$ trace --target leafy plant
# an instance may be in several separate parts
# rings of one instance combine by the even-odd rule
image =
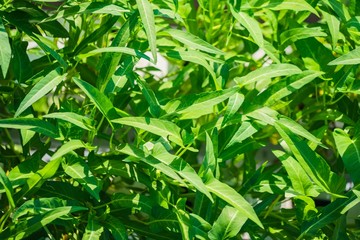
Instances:
[[[360,239],[359,213],[360,191],[359,187],[360,151],[359,91],[360,61],[360,4],[355,0],[264,0],[190,1],[186,0],[86,1],[63,1],[12,0],[0,2],[0,141],[0,192],[1,196],[0,239],[240,239],[249,235],[251,239]]]

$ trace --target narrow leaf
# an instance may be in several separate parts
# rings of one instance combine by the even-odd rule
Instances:
[[[236,18],[235,19],[240,22],[240,24],[246,28],[249,32],[254,41],[260,48],[263,47],[264,43],[263,35],[260,27],[258,22],[255,19],[255,18],[249,16],[247,13],[243,12],[236,12],[231,5],[230,6],[229,4],[232,15]]]
[[[183,141],[180,134],[181,130],[182,129],[175,124],[169,121],[154,118],[140,117],[122,117],[124,118],[120,118],[112,120],[112,122],[121,124],[137,128],[139,128],[145,131],[150,132],[156,135],[166,138],[180,146],[183,146]]]
[[[325,33],[321,31],[323,30],[319,27],[315,27],[311,28],[293,28],[283,32],[282,34],[281,32],[280,38],[281,44],[285,47],[290,44],[293,43],[298,40],[313,37],[325,37],[328,35]]]
[[[82,3],[78,4],[75,6],[70,6],[63,5],[65,6],[56,12],[58,13],[44,20],[43,21],[43,22],[56,20],[57,19],[63,18],[72,17],[75,15],[86,14],[90,13],[95,14],[110,14],[116,16],[120,16],[124,15],[125,12],[129,12],[130,11],[119,6],[112,4],[105,3],[101,2],[89,2],[87,3]]]
[[[162,144],[158,143],[154,146],[152,153],[152,156],[169,166],[178,174],[185,179],[190,183],[198,190],[203,193],[212,201],[214,201],[213,200],[205,185],[202,181],[201,179],[194,169],[184,160],[183,159],[169,153]]]
[[[16,208],[15,207],[15,204],[13,198],[13,193],[14,195],[13,188],[13,187],[10,181],[6,175],[4,171],[0,165],[0,183],[5,189],[5,193],[7,197],[9,203],[12,209]]]
[[[80,140],[74,139],[69,141],[64,144],[62,144],[60,148],[52,155],[51,160],[58,158],[59,158],[72,151],[76,149],[83,148],[87,148],[87,146]]]
[[[89,131],[93,130],[92,121],[90,118],[83,116],[73,112],[55,112],[42,116],[45,118],[51,118],[60,119],[71,123],[79,127]]]
[[[235,237],[237,235],[247,219],[238,209],[229,206],[225,206],[217,220],[214,223],[211,230],[208,233],[210,240],[223,240]]]
[[[28,178],[26,183],[22,188],[20,191],[15,194],[16,198],[16,201],[22,200],[24,196],[25,197],[33,192],[36,192],[46,180],[50,178],[56,173],[61,161],[61,158],[58,158],[51,161],[45,165],[45,167],[40,170],[39,170],[33,175],[29,178]]]
[[[3,78],[5,79],[10,63],[12,51],[11,53],[11,47],[9,43],[9,39],[5,28],[3,24],[1,17],[0,19],[0,47],[1,45],[0,52],[0,66],[2,73]]]
[[[240,143],[251,136],[258,131],[250,122],[244,121],[235,133],[225,148],[224,152],[225,150],[226,152],[226,148],[228,148],[232,146],[237,143]]]
[[[41,215],[38,215],[32,218],[21,223],[15,236],[13,236],[15,240],[18,240],[23,239],[33,233],[42,228],[53,221],[63,216],[65,216],[69,214],[74,212],[87,210],[87,208],[78,206],[66,206],[64,207],[60,207],[53,209],[53,210]]]
[[[294,190],[303,195],[308,196],[316,197],[319,194],[315,189],[313,184],[303,168],[301,166],[295,159],[283,152],[278,150],[274,150],[273,152],[275,156],[279,159],[285,168],[287,172],[291,182],[294,189]]]
[[[156,37],[156,33],[154,16],[152,7],[149,1],[147,0],[136,0],[141,19],[144,26],[145,31],[147,35],[149,44],[153,57],[154,62],[156,63],[157,61]]]
[[[53,70],[37,83],[34,86],[26,96],[20,104],[14,116],[15,117],[19,116],[24,111],[35,102],[44,96],[49,92],[56,87],[65,79],[65,75],[60,75],[61,70],[58,68],[54,70]]]
[[[89,167],[85,161],[81,158],[73,156],[69,156],[66,162],[62,164],[63,170],[64,168],[65,173],[74,179],[82,185],[86,190],[92,196],[97,200],[100,201],[100,197],[99,195],[101,188],[101,183],[98,179],[94,177],[89,168]]]
[[[74,77],[73,80],[78,86],[78,87],[82,89],[87,96],[96,106],[99,110],[109,121],[114,118],[118,117],[118,115],[112,104],[112,103],[109,98],[106,97],[106,96],[93,86],[88,83],[84,81]]]
[[[87,223],[85,230],[85,232],[82,238],[84,240],[97,240],[101,238],[101,235],[104,230],[103,226],[98,222],[92,214],[89,214],[88,220]]]
[[[360,165],[360,140],[358,137],[354,137],[352,140],[349,136],[344,130],[337,128],[333,133],[337,149],[342,159],[346,169],[355,184],[360,182],[360,177],[359,173]]]
[[[282,76],[289,76],[301,73],[302,72],[299,68],[294,65],[285,63],[281,64],[273,64],[267,67],[260,68],[253,71],[246,75],[246,76],[235,78],[235,82],[243,86],[251,83],[255,83],[262,80]]]
[[[237,192],[231,187],[226,184],[221,182],[214,178],[212,178],[206,182],[206,186],[210,192],[214,193],[216,195],[237,209],[240,213],[242,215],[250,219],[262,228],[264,228],[262,224],[251,205]]]
[[[176,29],[168,29],[163,32],[170,34],[173,38],[186,45],[194,49],[200,50],[209,53],[215,54],[219,54],[223,55],[224,53],[220,50],[198,37],[188,32]]]
[[[231,119],[239,109],[244,101],[244,95],[237,92],[238,93],[236,93],[230,97],[227,106],[226,111],[224,115],[223,125]]]
[[[57,128],[56,128],[51,124],[45,121],[39,119],[33,118],[10,118],[8,119],[0,119],[0,128],[7,128],[22,129],[26,129],[34,131],[49,137],[53,138],[57,138],[59,137]]]
[[[214,112],[214,107],[218,104],[224,101],[233,95],[238,91],[238,87],[234,87],[229,89],[210,92],[203,93],[195,95],[186,96],[180,99],[176,99],[171,101],[164,107],[165,111],[169,114],[173,114],[180,115],[180,119],[193,119],[198,118],[204,115],[209,114]]]
[[[120,53],[127,54],[133,56],[135,56],[139,58],[143,58],[147,60],[151,60],[150,59],[148,56],[141,52],[135,49],[124,47],[103,47],[105,48],[100,48],[93,50],[90,51],[86,53],[77,55],[76,59],[77,58],[79,60],[102,53]]]
[[[103,222],[100,223],[109,230],[114,238],[114,239],[119,240],[128,240],[128,237],[127,232],[122,222],[109,214],[106,215],[106,220]]]
[[[360,64],[360,47],[357,48],[342,56],[328,63],[328,65],[353,65]]]

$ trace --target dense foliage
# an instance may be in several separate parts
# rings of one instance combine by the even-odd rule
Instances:
[[[243,239],[360,239],[359,209],[360,195],[360,97],[360,3],[355,0],[151,0],[58,1],[16,0],[1,0],[0,5],[0,226],[0,239]]]

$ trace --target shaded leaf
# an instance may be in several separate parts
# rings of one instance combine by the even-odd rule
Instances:
[[[9,203],[11,207],[12,208],[14,209],[15,208],[15,204],[13,198],[13,193],[14,195],[13,188],[13,187],[11,183],[5,173],[1,166],[0,167],[0,184],[4,186],[5,192],[6,195]]]
[[[92,214],[89,214],[88,220],[87,223],[85,230],[85,232],[82,238],[84,240],[95,240],[100,239],[101,235],[104,230],[102,225],[98,222]]]
[[[99,195],[101,188],[101,184],[100,180],[94,177],[89,168],[86,162],[82,159],[78,157],[73,156],[69,156],[67,159],[66,163],[63,162],[62,166],[64,170],[64,172],[82,185],[96,200],[100,201],[100,197]]]
[[[57,138],[59,137],[58,133],[58,129],[53,126],[53,125],[45,121],[39,119],[33,118],[10,118],[6,119],[0,119],[0,128],[5,128],[24,129],[31,130],[52,138]]]

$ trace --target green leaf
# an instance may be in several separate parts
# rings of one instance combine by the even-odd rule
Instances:
[[[87,164],[82,158],[73,156],[68,156],[67,159],[66,163],[63,162],[62,166],[66,174],[71,177],[82,185],[86,190],[92,196],[98,201],[100,201],[100,197],[99,195],[101,188],[101,184],[100,180],[93,176]]]
[[[315,197],[319,195],[319,194],[314,187],[313,183],[311,181],[305,171],[297,161],[293,158],[287,154],[279,150],[274,150],[273,152],[275,156],[279,159],[285,168],[287,172],[291,182],[294,189],[294,190],[303,195]]]
[[[3,24],[1,17],[0,20],[0,47],[1,45],[0,52],[0,66],[2,73],[3,78],[5,79],[10,63],[12,51],[11,52],[11,47],[9,43],[9,39],[5,28]]]
[[[141,194],[130,194],[116,193],[112,195],[111,200],[111,205],[116,208],[129,208],[133,210],[137,210],[150,215],[152,214],[152,210],[155,203],[153,202],[149,196],[145,196]]]
[[[328,26],[332,39],[332,45],[333,49],[335,48],[340,37],[340,23],[339,19],[335,16],[325,11],[321,11],[322,14]]]
[[[175,39],[181,43],[190,47],[194,49],[200,50],[208,53],[217,54],[223,55],[224,53],[220,50],[198,37],[188,32],[176,29],[166,29],[164,32],[169,34]]]
[[[234,207],[239,211],[241,215],[250,219],[262,228],[264,228],[262,224],[251,205],[237,192],[231,187],[226,184],[221,182],[218,180],[214,178],[210,178],[205,184],[209,191],[213,193],[217,196],[225,201]]]
[[[99,110],[108,120],[111,124],[110,120],[115,118],[119,116],[118,115],[112,104],[112,103],[109,98],[108,98],[102,93],[97,89],[88,83],[75,77],[74,76],[73,80],[79,88],[81,88],[87,96],[96,106]]]
[[[96,240],[100,239],[101,235],[104,230],[102,225],[98,222],[93,215],[94,214],[89,214],[89,215],[86,228],[85,227],[85,232],[82,238],[84,240]]]
[[[40,214],[43,214],[54,209],[58,207],[63,207],[68,205],[68,201],[61,199],[57,197],[51,197],[49,198],[38,198],[29,200],[24,203],[18,208],[17,208],[12,217],[13,219],[17,221],[20,217],[28,215],[27,217]]]
[[[297,74],[299,74],[302,72],[299,68],[292,64],[282,63],[284,64],[273,64],[267,67],[260,68],[253,71],[242,77],[237,77],[233,80],[237,83],[242,86],[244,86],[249,84],[258,82],[265,79],[268,79],[281,76],[289,76]]]
[[[355,49],[342,56],[341,56],[334,60],[328,63],[328,65],[355,65],[360,64],[360,47],[359,47]]]
[[[337,149],[342,159],[346,169],[355,184],[360,182],[360,176],[358,171],[360,168],[360,141],[359,136],[357,136],[352,139],[349,136],[344,130],[338,128],[334,130],[333,134],[335,141]]]
[[[224,151],[226,151],[226,149],[232,146],[237,143],[240,143],[251,136],[258,131],[250,122],[244,121],[238,129],[233,135],[231,139],[227,145],[226,146]]]
[[[357,198],[355,194],[353,192],[349,192],[346,196],[346,198],[341,198],[337,199],[320,210],[316,217],[309,221],[304,223],[301,227],[301,235],[297,238],[298,240],[303,239],[303,237],[307,235],[311,235],[315,234],[318,230],[333,222],[340,217],[341,217],[342,211],[349,204],[353,202]]]
[[[154,118],[142,117],[122,117],[124,118],[120,118],[112,120],[112,122],[121,124],[133,127],[142,129],[143,130],[154,134],[160,136],[173,142],[180,146],[183,146],[183,141],[181,135],[181,128],[176,125],[176,124],[169,121]]]
[[[318,77],[324,74],[324,72],[307,70],[308,71],[303,71],[302,73],[292,76],[271,86],[258,96],[260,98],[264,97],[268,97],[265,104],[267,104],[271,105],[277,102],[283,98],[295,92]]]
[[[64,5],[64,7],[59,10],[58,10],[56,14],[50,17],[43,20],[43,22],[50,21],[51,21],[62,18],[73,17],[74,15],[87,14],[91,13],[94,14],[110,14],[116,16],[120,16],[125,15],[123,14],[130,11],[119,6],[112,4],[105,3],[99,2],[89,2],[87,3],[83,3],[77,4],[74,6],[67,7],[69,6]]]
[[[226,111],[224,115],[224,119],[222,125],[225,125],[235,114],[239,109],[244,101],[245,98],[244,95],[237,92],[234,95],[230,96],[227,106]]]
[[[312,28],[293,28],[288,30],[281,33],[280,38],[281,44],[285,47],[290,44],[293,43],[298,40],[313,37],[325,37],[328,35],[325,33],[321,31],[323,30],[319,27],[314,27]]]
[[[49,137],[54,138],[54,139],[59,137],[58,133],[58,129],[56,128],[51,124],[45,121],[35,118],[9,118],[7,119],[0,119],[0,128],[5,128],[22,129],[26,129],[34,131]]]
[[[314,152],[309,146],[290,130],[285,126],[279,122],[275,122],[275,127],[280,135],[285,141],[290,148],[295,157],[299,162],[302,167],[312,180],[326,192],[332,194],[337,197],[343,197],[337,193],[338,189],[336,187],[339,183],[343,183],[344,179],[342,179],[333,172],[331,172],[330,167],[325,160]]]
[[[33,175],[27,179],[26,183],[22,188],[20,191],[15,194],[16,198],[16,203],[24,198],[22,197],[26,197],[32,193],[37,191],[46,180],[52,177],[56,173],[61,161],[61,158],[58,158],[51,161],[45,165],[45,167],[40,170],[39,170]]]
[[[117,151],[124,154],[134,157],[155,168],[159,170],[164,173],[164,174],[177,181],[182,182],[184,182],[182,180],[176,173],[172,168],[163,163],[159,160],[148,154],[147,154],[142,150],[127,144],[124,144],[124,145],[118,148]]]
[[[264,41],[262,31],[260,27],[258,22],[255,19],[255,18],[249,16],[247,13],[243,12],[237,12],[233,9],[232,5],[229,5],[232,14],[237,21],[249,31],[251,37],[252,37],[254,41],[260,48],[264,46]]]
[[[103,47],[105,48],[100,48],[93,50],[90,51],[86,53],[77,55],[76,58],[79,60],[92,56],[102,53],[120,53],[127,54],[133,56],[135,56],[139,58],[143,58],[147,60],[151,60],[150,59],[148,56],[141,52],[135,49],[124,47]]]
[[[15,207],[15,204],[13,198],[13,193],[14,195],[13,188],[13,187],[11,183],[5,173],[1,166],[0,167],[0,184],[4,186],[6,195],[9,203],[12,209],[16,208]]]
[[[18,240],[23,239],[33,233],[42,228],[48,224],[61,217],[69,214],[75,212],[87,210],[87,208],[86,207],[74,206],[67,206],[63,207],[59,207],[47,212],[44,214],[38,215],[28,220],[21,222],[21,223],[17,229],[18,229],[14,237],[15,240]]]
[[[287,128],[293,133],[303,137],[316,144],[324,147],[325,146],[321,143],[320,139],[317,138],[308,131],[301,125],[293,120],[284,116],[280,116],[277,122],[281,124]]]
[[[94,128],[92,125],[92,120],[89,118],[78,114],[73,112],[52,112],[54,113],[50,113],[43,116],[45,118],[51,118],[60,119],[71,123],[79,127],[90,131],[94,129]]]
[[[211,230],[208,233],[210,240],[222,240],[232,238],[236,236],[248,218],[241,214],[241,212],[237,209],[229,206],[225,206],[217,220],[214,223]]]
[[[212,201],[214,201],[213,200],[205,185],[194,169],[185,161],[181,158],[176,156],[169,153],[161,143],[156,143],[153,148],[152,155],[154,157],[172,168],[178,174],[190,183],[198,190],[203,193]]]
[[[167,113],[170,114],[180,115],[179,119],[195,119],[200,117],[214,112],[214,107],[218,104],[224,101],[236,93],[238,90],[237,86],[229,89],[209,92],[193,95],[187,96],[180,99],[176,99],[168,102],[164,108]]]
[[[70,152],[76,149],[81,148],[88,148],[81,140],[73,139],[75,140],[71,140],[62,145],[61,146],[56,152],[52,155],[51,160],[58,158],[60,158]]]
[[[119,62],[122,56],[121,52],[105,52],[99,61],[99,73],[98,77],[96,81],[96,85],[101,92],[105,89],[109,81],[114,74],[119,64]],[[131,36],[131,33],[136,25],[138,20],[138,15],[135,11],[122,26],[111,43],[111,47],[125,47],[128,43]]]
[[[137,80],[137,82],[145,98],[149,104],[149,111],[152,116],[156,118],[159,117],[162,109],[161,110],[160,104],[154,92],[147,83],[143,79],[139,77]]]
[[[62,69],[58,68],[47,74],[47,75],[34,85],[34,86],[25,97],[21,103],[20,104],[14,116],[15,117],[19,116],[24,111],[35,102],[44,96],[49,92],[59,85],[65,78],[65,76],[64,75],[60,75],[61,70]]]
[[[127,232],[122,222],[109,214],[107,214],[106,217],[105,221],[101,222],[101,224],[109,230],[114,238],[114,239],[119,240],[128,240],[128,237]]]
[[[136,0],[136,1],[140,15],[145,31],[147,35],[150,48],[152,53],[153,59],[153,60],[156,64],[157,61],[157,57],[156,40],[156,35],[155,22],[154,18],[153,9],[149,1],[147,0]]]
[[[166,52],[166,55],[171,58],[187,61],[203,66],[210,74],[214,80],[216,79],[216,75],[213,69],[206,60],[205,54],[192,50],[183,51],[183,50],[170,50]],[[220,86],[217,86],[217,89],[220,89]]]
[[[258,8],[267,8],[273,10],[278,10],[276,11],[283,10],[302,11],[308,11],[316,15],[317,16],[319,16],[318,12],[308,3],[306,1],[300,0],[268,0],[268,1],[260,6],[255,6]],[[258,2],[263,3],[263,0]]]

